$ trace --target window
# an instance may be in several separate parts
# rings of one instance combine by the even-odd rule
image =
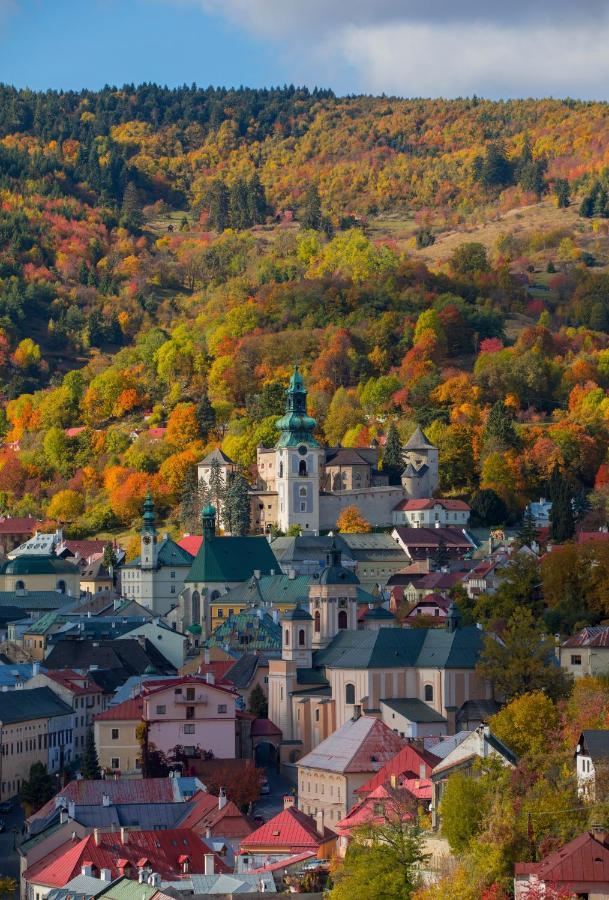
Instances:
[[[120,759],[118,758],[112,758],[111,761],[111,768],[116,770],[120,768]]]
[[[355,704],[355,688],[354,684],[349,683],[345,685],[345,704]]]
[[[217,611],[217,618],[219,618],[219,619],[224,617],[224,610],[219,608]]]
[[[289,630],[287,629],[285,629],[284,636],[284,642],[285,646],[288,646],[289,642]]]
[[[581,665],[582,660],[581,655],[571,655],[571,665]]]
[[[300,460],[299,463],[299,476],[306,476],[307,474],[307,465],[306,460]]]
[[[164,715],[166,712],[166,705],[157,705],[156,708],[156,714],[159,715]]]
[[[316,610],[314,616],[314,630],[316,633],[320,633],[320,614],[319,610]]]
[[[119,738],[119,729],[114,727],[111,731],[111,739],[114,740],[118,740]]]
[[[172,585],[170,591],[171,594],[175,594],[176,593],[176,589],[175,585]]]
[[[201,616],[200,607],[200,593],[195,590],[191,596],[191,618],[193,624],[199,624]]]
[[[15,589],[18,590],[22,590],[25,588],[25,584],[22,580],[18,580],[15,584]]]
[[[307,498],[307,489],[305,486],[301,486],[299,490],[299,496],[303,498]]]
[[[301,501],[300,504],[300,511],[302,512],[306,512],[306,502]]]
[[[315,713],[315,721],[318,722],[319,722],[320,718],[320,712],[319,708],[316,708]]]
[[[195,725],[193,724],[186,724],[183,726],[184,734],[194,734],[195,732]]]
[[[300,628],[299,632],[298,641],[299,647],[304,647],[305,645],[305,630]]]
[[[195,707],[193,706],[187,706],[186,709],[186,719],[194,719],[195,717]]]
[[[347,613],[344,609],[338,612],[338,630],[347,630]]]
[[[171,579],[175,579],[176,575],[175,571],[171,571],[170,573],[170,577]]]
[[[424,688],[424,700],[428,702],[433,702],[434,698],[434,692],[432,684],[426,684]]]
[[[217,710],[218,714],[223,714],[227,713],[227,704],[218,704]]]
[[[186,690],[186,700],[189,701],[194,701],[195,697],[195,688],[193,687],[187,687]]]

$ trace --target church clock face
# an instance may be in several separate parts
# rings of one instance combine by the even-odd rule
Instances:
[[[308,451],[306,445],[300,445],[298,448],[298,452],[301,456],[305,456],[306,455]]]
[[[147,545],[151,543],[151,539],[150,535],[145,535],[143,538],[143,543]]]

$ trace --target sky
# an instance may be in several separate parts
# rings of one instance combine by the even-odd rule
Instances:
[[[258,87],[288,83],[332,88],[337,94],[360,93],[423,97],[483,96],[493,98],[554,96],[609,100],[609,0],[347,0],[0,0],[0,82],[40,90],[50,88],[77,89],[151,81],[172,86],[187,84]]]

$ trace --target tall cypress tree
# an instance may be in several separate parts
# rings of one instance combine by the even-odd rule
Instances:
[[[526,508],[521,525],[516,537],[516,541],[519,547],[527,546],[531,547],[532,543],[538,540],[539,535],[535,519],[529,506]]]
[[[389,427],[387,434],[387,438],[382,458],[382,471],[389,476],[389,485],[399,485],[402,472],[404,468],[403,455],[403,449],[397,428],[393,421]]]
[[[216,521],[224,520],[224,510],[226,499],[226,486],[218,460],[214,459],[211,464],[208,489],[207,494],[210,503],[214,505],[216,509]]]
[[[318,230],[322,229],[323,220],[321,208],[321,202],[318,189],[316,184],[311,184],[307,190],[302,210],[299,217],[302,227],[306,229]]]
[[[550,511],[550,533],[553,540],[560,543],[570,540],[575,535],[575,519],[573,507],[573,496],[568,482],[564,481],[552,501],[552,507]]]
[[[101,774],[98,756],[94,736],[93,729],[89,729],[87,733],[85,747],[81,760],[80,770],[83,778],[87,780],[95,780],[100,778]]]
[[[248,211],[249,217],[252,225],[264,223],[268,211],[268,207],[265,192],[257,173],[255,173],[249,181],[247,187]]]
[[[519,446],[519,441],[518,436],[514,427],[513,418],[510,412],[503,401],[498,401],[490,410],[484,430],[484,438],[485,442],[492,441],[505,448]]]
[[[209,224],[211,228],[221,233],[229,226],[229,193],[225,184],[220,180],[216,180],[212,185],[209,197]]]
[[[230,479],[226,489],[225,498],[224,517],[227,528],[232,535],[242,536],[247,535],[250,529],[250,507],[249,486],[245,478],[237,472]]]

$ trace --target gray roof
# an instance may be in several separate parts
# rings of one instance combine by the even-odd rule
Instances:
[[[497,713],[501,707],[499,703],[495,700],[490,699],[486,700],[482,699],[470,700],[464,702],[457,713],[457,720],[461,721],[465,720],[472,721],[487,722],[489,718]]]
[[[604,759],[609,758],[609,730],[603,729],[589,729],[582,732],[579,743],[583,744],[583,748],[592,759]]]
[[[445,723],[447,720],[424,702],[417,698],[412,698],[398,699],[390,698],[388,699],[381,699],[381,703],[385,704],[389,708],[412,722],[419,723]]]
[[[404,450],[430,449],[436,449],[434,444],[433,446],[419,425],[404,446]]]
[[[386,627],[376,631],[340,631],[326,648],[314,653],[314,665],[332,668],[394,668],[409,667],[474,669],[483,645],[484,633],[474,625],[450,631],[438,628],[423,628],[409,629]]]
[[[15,723],[32,719],[50,718],[72,714],[72,708],[65,703],[48,687],[41,687],[29,689],[21,689],[17,695],[14,691],[0,693],[0,722],[4,724]]]
[[[100,827],[123,826],[136,827],[142,830],[163,830],[177,828],[178,824],[192,808],[194,804],[187,804],[172,802],[165,803],[147,803],[119,804],[107,806],[93,805],[80,805],[75,807],[74,814],[74,820],[87,827]]]
[[[236,465],[220,448],[216,448],[208,454],[205,458],[198,463],[199,466],[210,465],[216,461],[223,466],[227,465],[232,466]]]
[[[254,654],[246,653],[228,670],[225,673],[224,678],[231,681],[236,688],[246,688],[250,683],[262,661],[258,655]]]
[[[64,888],[57,888],[53,889],[46,894],[46,900],[79,900],[88,900],[109,887],[108,882],[97,878],[80,874],[67,883]]]
[[[159,542],[157,550],[157,569],[162,567],[179,568],[190,568],[193,562],[194,557],[187,551],[170,538],[164,538]],[[139,568],[141,564],[141,559],[139,555],[128,563],[124,564],[121,569]]]
[[[58,609],[64,606],[72,599],[68,595],[53,591],[0,591],[0,606],[7,606],[24,610],[53,610]]]
[[[436,756],[443,759],[465,740],[473,732],[470,730],[462,730],[453,735],[441,737],[440,739],[430,738],[424,738],[424,745],[425,749],[431,752]]]
[[[424,476],[427,472],[429,467],[425,464],[421,465],[419,468],[415,468],[410,462],[406,467],[402,474],[402,477],[407,478],[420,478]]]
[[[231,896],[235,894],[244,894],[259,897],[258,886],[262,880],[265,886],[264,893],[276,893],[277,891],[272,873],[247,873],[200,875],[190,875],[188,879],[172,882],[162,882],[161,889],[170,887],[183,896],[185,891],[189,890],[189,883],[195,897],[203,895],[220,895]]]

